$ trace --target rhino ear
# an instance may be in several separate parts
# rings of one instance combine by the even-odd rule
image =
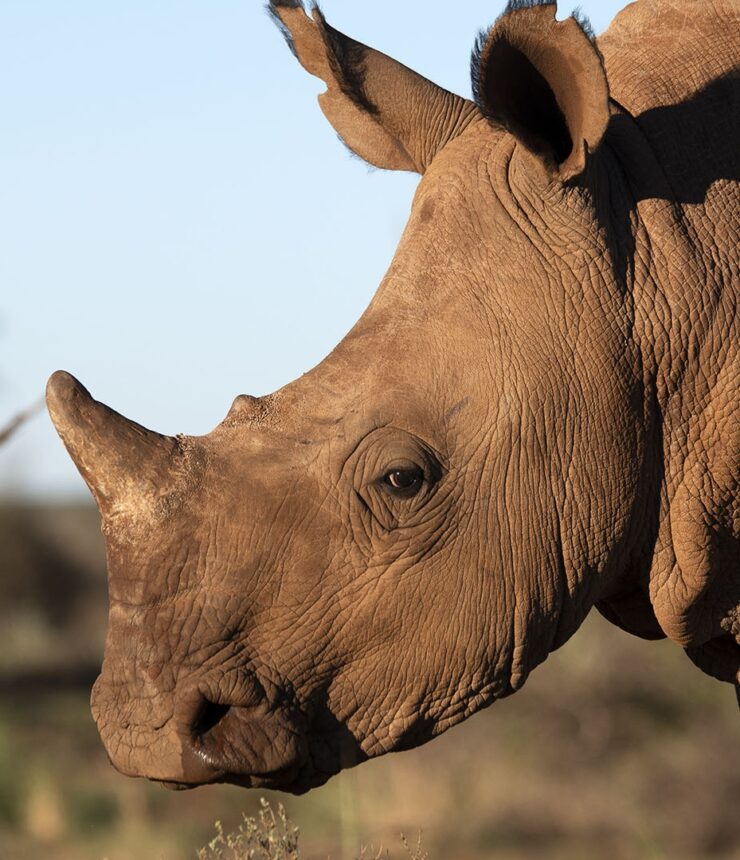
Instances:
[[[306,70],[324,81],[328,90],[318,97],[322,111],[345,143],[353,152],[372,165],[386,169],[405,170],[423,173],[435,155],[445,144],[458,135],[480,114],[473,102],[444,90],[391,58],[344,35],[330,26],[316,5],[308,17],[300,0],[272,0],[267,9],[280,26],[293,52]]]
[[[484,115],[505,127],[544,162],[551,172],[563,179],[573,178],[584,170],[588,154],[594,151],[601,141],[609,119],[609,90],[603,63],[587,24],[572,17],[560,22],[556,20],[556,3],[510,1],[506,10],[489,31],[480,36],[471,61],[475,100]]]

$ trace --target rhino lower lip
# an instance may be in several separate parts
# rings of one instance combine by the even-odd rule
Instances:
[[[193,784],[151,779],[149,781],[156,783],[169,790],[174,791],[183,791],[193,789],[199,786],[197,784]]]
[[[232,773],[226,773],[201,782],[185,782],[150,778],[150,781],[158,784],[171,791],[182,791],[191,790],[205,785],[220,784],[230,784],[247,788],[275,789],[288,787],[297,780],[301,768],[297,765],[292,765],[269,774],[255,775]]]

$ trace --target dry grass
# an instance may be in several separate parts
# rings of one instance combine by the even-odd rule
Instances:
[[[243,814],[243,819],[236,829],[227,833],[219,820],[215,823],[216,835],[208,844],[197,852],[198,860],[298,860],[298,849],[299,829],[288,820],[283,804],[278,804],[277,811],[273,809],[269,802],[261,798],[259,812],[255,818]]]
[[[288,818],[283,805],[278,803],[276,811],[266,799],[260,797],[260,809],[256,817],[245,816],[235,830],[226,833],[220,821],[215,822],[216,836],[197,853],[198,860],[299,860],[299,830]],[[421,834],[415,846],[410,845],[405,835],[400,833],[400,842],[409,860],[428,860],[428,856],[421,846]],[[391,860],[390,852],[381,848],[376,851],[371,847],[363,846],[354,860]]]

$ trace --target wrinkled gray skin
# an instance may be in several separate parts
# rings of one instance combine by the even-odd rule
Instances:
[[[92,695],[93,713],[112,763],[121,771],[179,786],[221,781],[301,792],[365,758],[423,743],[482,707],[521,688],[531,670],[573,634],[594,605],[619,626],[646,638],[669,636],[706,672],[735,683],[740,665],[737,344],[737,96],[736,4],[641,0],[626,10],[599,43],[604,60],[572,19],[556,25],[552,6],[510,11],[479,46],[476,104],[446,93],[388,58],[349,41],[291,1],[273,5],[301,63],[328,83],[321,107],[350,147],[372,164],[424,173],[397,254],[369,309],[338,347],[316,369],[267,398],[238,397],[227,419],[207,436],[167,438],[145,430],[98,403],[68,374],[55,374],[49,385],[50,414],[103,512],[110,576],[110,622],[103,668]]]

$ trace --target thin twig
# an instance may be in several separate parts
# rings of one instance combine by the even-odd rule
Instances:
[[[31,406],[14,416],[4,427],[0,428],[0,445],[6,443],[15,433],[19,428],[37,414],[41,412],[44,407],[44,399],[42,398]]]

